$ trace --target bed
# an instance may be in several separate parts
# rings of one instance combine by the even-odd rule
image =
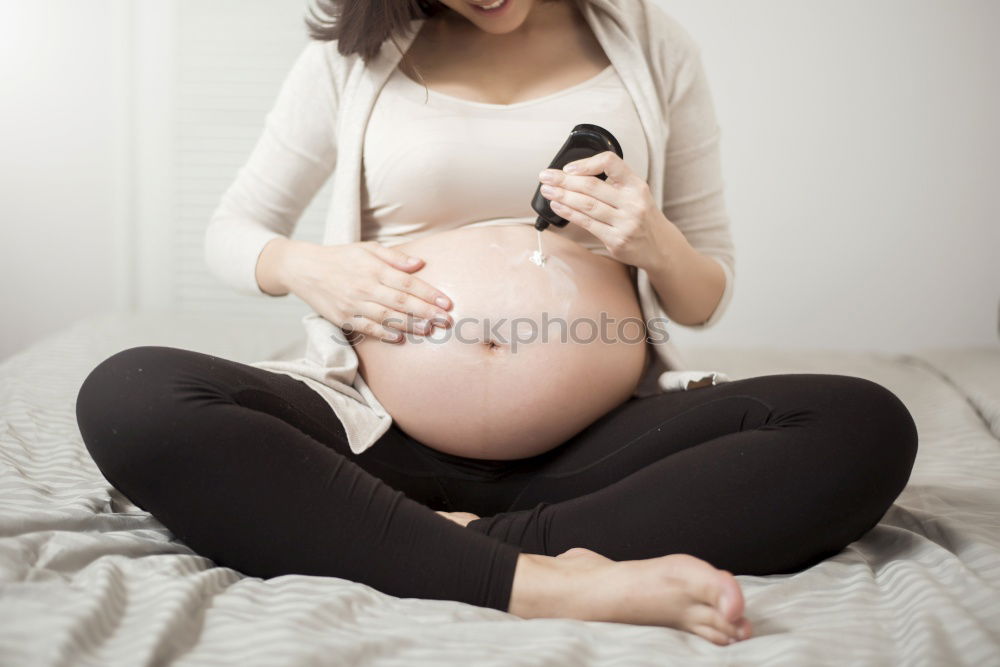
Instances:
[[[730,664],[1000,665],[1000,346],[978,349],[930,349],[911,354],[704,348],[685,351],[692,368],[722,369],[734,378],[785,372],[826,372],[863,376],[889,387],[912,409],[920,434],[920,448],[908,487],[874,530],[830,559],[795,575],[740,576],[756,637],[724,648],[691,635],[665,628],[556,619],[526,620],[495,610],[454,602],[396,598],[349,580],[293,575],[264,580],[214,565],[179,542],[161,524],[109,486],[87,454],[74,421],[74,399],[87,371],[118,349],[145,344],[181,346],[245,362],[297,356],[303,343],[298,322],[201,315],[109,315],[86,319],[0,363],[0,665],[139,664],[607,665]]]

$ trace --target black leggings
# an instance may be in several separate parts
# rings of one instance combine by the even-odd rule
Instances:
[[[113,355],[90,372],[77,397],[77,419],[87,449],[109,482],[196,552],[244,574],[266,578],[288,574],[331,576],[360,582],[394,596],[455,600],[507,611],[518,553],[556,555],[578,545],[619,561],[686,552],[739,575],[795,572],[837,552],[875,526],[907,483],[917,448],[916,427],[905,405],[885,387],[863,378],[831,374],[769,375],[627,401],[560,446],[536,457],[506,461],[472,459],[441,453],[410,438],[396,426],[360,456],[350,452],[342,426],[322,397],[297,379],[213,356],[170,347],[135,347]],[[483,516],[463,528],[433,510],[466,511]]]

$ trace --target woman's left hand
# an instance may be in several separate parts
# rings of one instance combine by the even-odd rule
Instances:
[[[613,151],[605,151],[593,156],[568,163],[561,169],[546,169],[538,175],[541,182],[554,189],[550,192],[543,186],[542,195],[549,199],[554,213],[591,233],[601,241],[615,260],[644,269],[663,264],[668,235],[664,233],[670,222],[654,202],[648,184],[634,173],[630,167]],[[606,181],[595,177],[603,172],[608,175]],[[566,171],[572,166],[577,168],[571,174]]]

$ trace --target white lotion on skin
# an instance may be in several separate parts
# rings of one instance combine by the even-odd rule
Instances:
[[[546,257],[543,253],[542,249],[541,230],[536,230],[538,244],[538,248],[533,253],[530,258],[530,261],[540,267],[545,266]]]

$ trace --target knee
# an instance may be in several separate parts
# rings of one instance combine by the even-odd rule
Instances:
[[[148,435],[158,420],[154,412],[162,401],[157,400],[157,394],[162,396],[166,388],[173,355],[181,350],[152,346],[128,348],[111,356],[99,364],[87,375],[78,392],[75,407],[77,423],[86,448],[102,472],[111,481],[117,472],[127,467],[126,458],[134,464],[137,449],[153,441]]]
[[[860,425],[871,433],[879,449],[905,461],[912,462],[917,450],[918,435],[914,420],[908,408],[896,394],[881,384],[861,377],[843,376],[844,389],[841,393],[843,399]]]
[[[881,485],[892,501],[903,489],[908,481],[916,455],[918,443],[918,432],[912,415],[901,399],[885,386],[865,378],[850,376],[834,376],[833,393],[830,399],[842,427],[841,432],[844,436],[841,445],[851,447],[855,464],[863,464],[873,476],[881,480]]]
[[[77,394],[76,409],[78,421],[88,424],[102,420],[110,414],[132,412],[136,402],[142,399],[148,388],[163,379],[163,372],[170,367],[169,359],[172,348],[143,346],[125,349],[103,360],[87,375]]]

